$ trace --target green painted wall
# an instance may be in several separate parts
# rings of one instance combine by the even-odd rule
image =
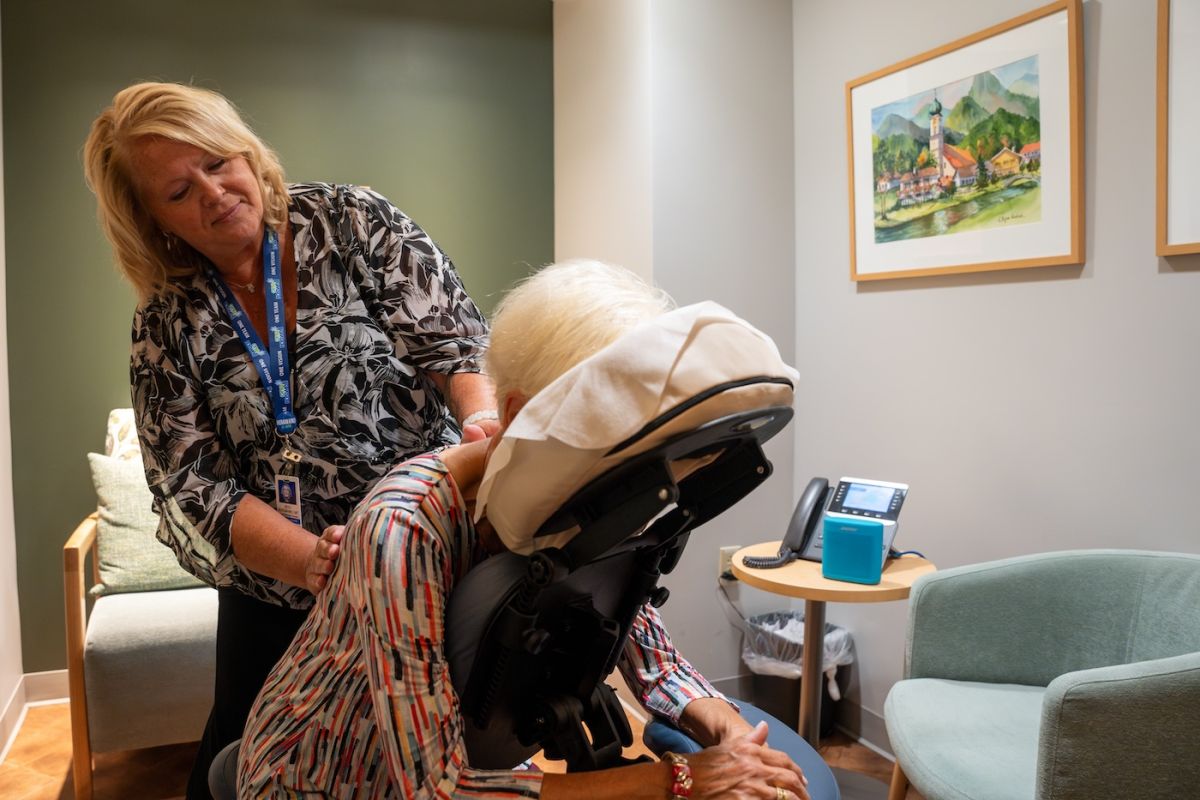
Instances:
[[[341,2],[254,0],[64,2],[60,0],[5,0],[1,8],[8,325],[17,557],[24,668],[27,672],[64,668],[61,547],[75,524],[96,506],[84,455],[103,448],[103,425],[108,408],[129,405],[127,358],[133,294],[119,278],[95,219],[94,202],[83,181],[80,154],[91,120],[123,85],[142,79],[189,81],[226,93],[280,154],[290,179],[364,183],[382,192],[423,226],[453,257],[472,295],[489,312],[504,287],[553,256],[552,32],[551,0],[348,0]]]

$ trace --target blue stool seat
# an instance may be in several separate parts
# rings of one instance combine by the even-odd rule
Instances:
[[[765,720],[768,725],[768,743],[772,748],[786,753],[803,771],[808,781],[807,788],[813,800],[840,800],[840,792],[832,771],[815,750],[794,730],[784,723],[751,704],[735,700],[740,709],[742,717],[753,726]],[[703,749],[698,743],[676,728],[666,723],[655,721],[646,725],[642,741],[651,751],[658,755],[668,751],[684,754],[698,752]]]

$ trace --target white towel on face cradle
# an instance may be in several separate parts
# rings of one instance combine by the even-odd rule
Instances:
[[[718,304],[705,302],[680,308],[639,325],[558,378],[528,402],[512,422],[491,456],[477,496],[476,521],[486,515],[507,548],[523,555],[544,547],[565,545],[577,530],[533,539],[537,529],[579,489],[606,470],[672,436],[728,414],[774,405],[790,406],[798,373],[783,362],[771,339]],[[672,408],[714,386],[758,376],[784,379],[789,383],[759,383],[717,394],[616,455],[604,455]]]

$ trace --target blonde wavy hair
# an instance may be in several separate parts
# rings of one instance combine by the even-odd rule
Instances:
[[[608,345],[634,326],[674,309],[672,298],[627,269],[590,260],[573,260],[547,266],[512,289],[498,304],[492,320],[490,344],[485,356],[486,371],[494,383],[497,401],[502,404],[513,394],[531,398],[565,372]]]
[[[173,83],[144,82],[132,85],[115,94],[112,104],[94,120],[83,150],[86,183],[98,199],[97,217],[112,246],[117,265],[143,299],[175,288],[175,281],[192,276],[204,263],[201,255],[180,239],[173,248],[139,200],[132,161],[135,144],[143,137],[156,136],[192,145],[218,158],[245,158],[261,188],[266,224],[278,229],[286,220],[287,196],[283,170],[276,154],[251,130],[231,103],[221,95],[209,90]]]

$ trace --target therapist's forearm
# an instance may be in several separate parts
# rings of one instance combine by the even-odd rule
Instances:
[[[496,409],[494,387],[489,378],[481,373],[462,372],[445,375],[430,372],[431,378],[444,396],[452,414],[460,423],[476,412]]]
[[[286,519],[268,504],[251,495],[246,495],[240,501],[232,519],[231,540],[235,556],[242,565],[255,572],[295,586],[306,587],[306,563],[316,544],[317,537]]]

